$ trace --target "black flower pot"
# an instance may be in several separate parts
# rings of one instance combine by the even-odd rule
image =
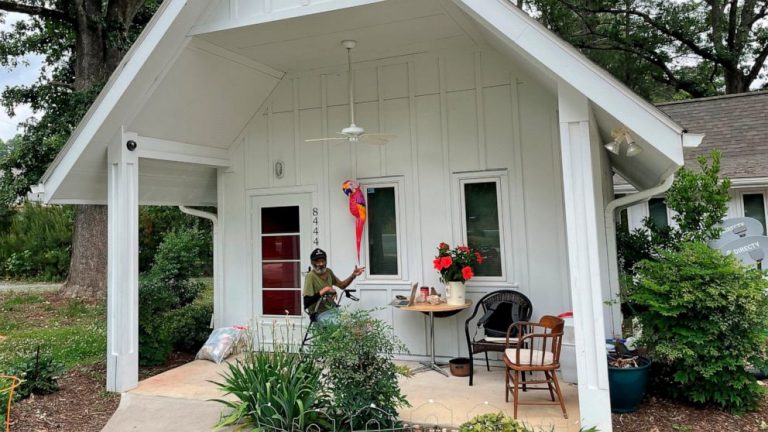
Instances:
[[[611,407],[612,412],[617,413],[626,413],[636,411],[645,394],[647,386],[649,368],[651,364],[650,359],[643,357],[638,357],[637,361],[638,367],[621,368],[613,367],[609,365],[608,372]]]

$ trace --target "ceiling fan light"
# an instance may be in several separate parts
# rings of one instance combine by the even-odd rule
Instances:
[[[637,155],[641,153],[643,149],[638,145],[634,142],[630,142],[628,147],[627,150],[627,155],[628,157],[632,157]]]
[[[619,143],[615,141],[613,141],[604,145],[605,149],[616,155],[619,155],[619,151],[620,147],[619,148]]]

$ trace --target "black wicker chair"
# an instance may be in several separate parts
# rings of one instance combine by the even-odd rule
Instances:
[[[532,315],[532,305],[530,300],[522,293],[512,290],[498,290],[485,295],[476,305],[472,314],[465,322],[465,331],[470,362],[469,386],[473,385],[474,366],[473,362],[475,354],[484,353],[485,355],[487,369],[490,371],[488,352],[503,352],[507,347],[505,343],[508,328],[513,324],[519,321],[529,321]],[[475,324],[470,323],[482,310],[482,315]]]

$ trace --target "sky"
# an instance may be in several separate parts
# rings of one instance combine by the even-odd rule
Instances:
[[[6,68],[0,67],[0,90],[4,90],[8,86],[34,83],[39,75],[42,62],[42,57],[36,56],[31,56],[27,58],[28,66],[21,65],[11,70]],[[19,131],[17,125],[32,116],[31,109],[27,105],[16,107],[15,117],[9,117],[4,109],[0,109],[0,140],[6,141],[16,135]],[[5,22],[0,24],[0,30],[8,30],[16,22],[24,18],[24,14],[12,13],[8,13],[5,17]]]

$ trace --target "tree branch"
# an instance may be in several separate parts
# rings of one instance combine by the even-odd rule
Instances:
[[[50,9],[38,6],[33,6],[10,1],[4,1],[0,0],[0,10],[3,10],[7,12],[14,12],[56,20],[68,23],[74,23],[74,19],[61,11],[53,9]]]
[[[663,34],[667,36],[671,37],[687,46],[692,52],[707,60],[722,64],[723,60],[719,56],[701,47],[694,41],[678,30],[664,26],[657,22],[653,17],[648,14],[635,9],[592,8],[573,4],[566,0],[558,0],[563,4],[572,10],[581,9],[591,13],[606,13],[614,15],[620,15],[629,14],[640,18],[649,25]]]
[[[750,85],[758,76],[768,57],[768,42],[762,49],[756,57],[753,65],[746,77]]]

